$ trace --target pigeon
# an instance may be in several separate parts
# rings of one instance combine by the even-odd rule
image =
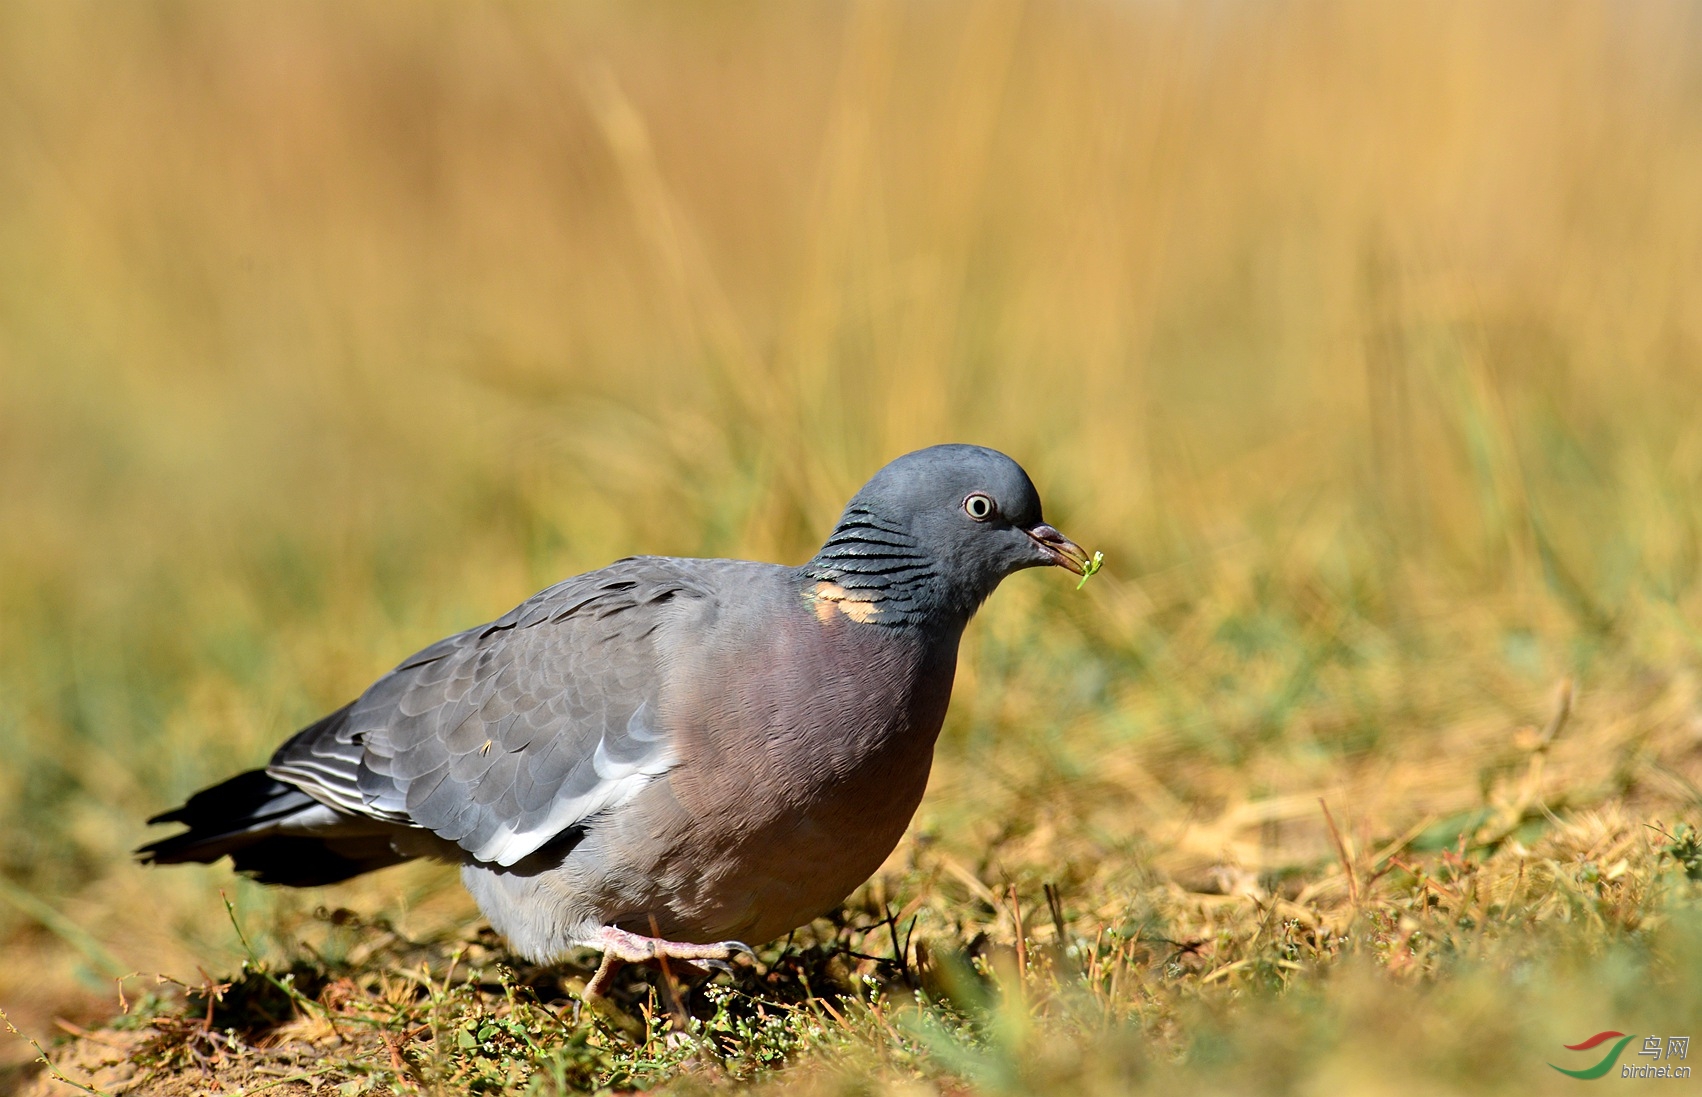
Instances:
[[[869,877],[897,845],[922,798],[951,691],[960,639],[972,615],[1008,574],[1042,565],[1087,574],[1088,554],[1042,519],[1041,498],[1017,462],[991,448],[950,443],[893,459],[853,496],[822,548],[803,566],[638,555],[559,582],[492,622],[451,636],[407,658],[353,701],[289,737],[264,767],[229,778],[148,821],[188,827],[136,851],[144,863],[212,863],[228,855],[235,869],[265,883],[299,887],[328,884],[417,857],[456,863],[477,906],[518,956],[546,964],[581,946],[603,951],[585,997],[599,996],[621,963],[673,960],[693,971],[718,966],[833,909]]]

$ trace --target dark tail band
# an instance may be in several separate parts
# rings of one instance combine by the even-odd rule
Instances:
[[[321,814],[328,810],[305,793],[256,769],[194,794],[183,806],[150,818],[149,824],[180,822],[189,829],[135,850],[142,863],[171,864],[190,862],[209,864],[228,854],[235,869],[263,883],[291,886],[314,886],[333,883],[405,860],[384,833],[312,834],[289,825],[308,813]]]

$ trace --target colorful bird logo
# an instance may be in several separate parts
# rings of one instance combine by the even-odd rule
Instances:
[[[1625,1047],[1635,1037],[1615,1031],[1602,1031],[1577,1044],[1563,1045],[1567,1050],[1582,1051],[1594,1048],[1609,1040],[1617,1040],[1600,1061],[1593,1066],[1584,1069],[1574,1070],[1550,1064],[1551,1067],[1561,1073],[1578,1079],[1589,1080],[1600,1078],[1611,1070]]]

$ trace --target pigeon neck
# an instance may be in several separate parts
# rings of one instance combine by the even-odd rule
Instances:
[[[948,597],[939,564],[902,525],[855,506],[850,508],[815,557],[803,566],[808,596],[814,600],[823,617],[837,610],[856,621],[895,627],[962,627],[969,617]]]

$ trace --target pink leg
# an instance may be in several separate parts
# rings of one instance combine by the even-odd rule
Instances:
[[[631,933],[611,926],[600,929],[595,942],[603,947],[603,959],[595,975],[587,985],[584,994],[585,999],[599,997],[606,993],[610,980],[623,963],[675,960],[694,970],[701,970],[703,962],[724,963],[738,953],[753,953],[749,946],[737,941],[729,941],[706,944],[668,941]]]

